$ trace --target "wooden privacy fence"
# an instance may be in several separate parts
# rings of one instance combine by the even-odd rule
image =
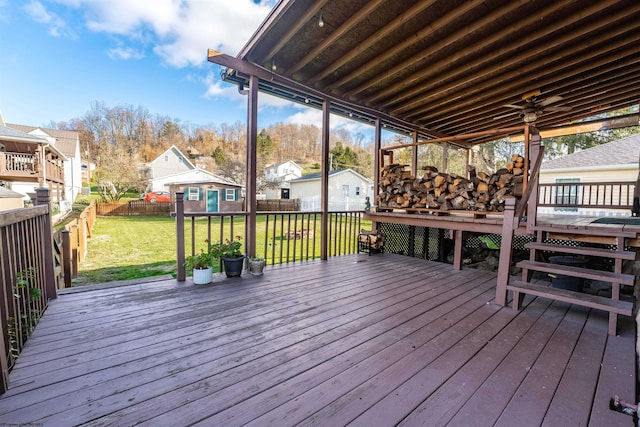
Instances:
[[[150,215],[169,215],[171,211],[172,203],[153,203],[142,200],[132,200],[130,201],[108,202],[98,202],[96,205],[97,215],[110,216],[127,216]]]
[[[57,297],[56,281],[54,275],[53,242],[51,212],[49,190],[45,188],[37,189],[36,206],[32,207],[0,212],[0,284],[0,393],[6,391],[8,384],[8,374],[10,370],[47,306],[48,301]]]
[[[265,200],[257,200],[257,211],[300,211],[301,205],[300,199],[269,199]]]
[[[79,265],[85,258],[87,253],[87,241],[92,235],[92,231],[95,224],[97,212],[96,203],[92,202],[87,208],[85,208],[78,218],[65,225],[64,229],[58,231],[53,235],[54,245],[54,254],[56,274],[56,284],[58,288],[67,288],[72,286],[72,279],[77,277]]]

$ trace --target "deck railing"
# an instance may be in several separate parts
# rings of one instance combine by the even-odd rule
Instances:
[[[297,262],[320,258],[321,249],[321,226],[322,214],[318,212],[269,212],[257,212],[256,246],[255,255],[265,259],[267,265]],[[245,236],[245,226],[246,212],[207,213],[201,212],[179,212],[174,213],[178,219],[177,240],[178,280],[183,280],[186,273],[182,264],[186,256],[195,254],[201,250],[207,250],[209,245]],[[342,211],[328,213],[327,244],[327,256],[337,256],[358,253],[358,235],[362,226],[363,211]],[[244,245],[243,250],[248,253]]]
[[[631,209],[633,205],[633,200],[636,181],[628,182],[586,183],[587,182],[573,183],[549,183],[539,184],[539,190],[538,207],[566,208],[568,209],[583,208],[620,209]]]
[[[2,152],[0,155],[0,176],[7,176],[29,178],[39,178],[43,173],[40,157],[35,154],[25,153]],[[63,169],[58,162],[50,159],[46,159],[46,165],[45,172],[47,181],[63,182],[64,178],[64,173]]]
[[[0,292],[0,394],[8,388],[8,373],[47,305],[48,300],[57,297],[54,274],[51,218],[48,188],[38,188],[37,193],[37,206],[0,212],[0,281],[1,285]]]

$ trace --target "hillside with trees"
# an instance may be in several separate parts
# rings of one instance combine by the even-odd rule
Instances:
[[[97,183],[108,183],[111,190],[102,195],[106,199],[118,199],[131,190],[141,192],[145,191],[144,166],[173,145],[189,156],[191,161],[198,166],[238,183],[245,184],[246,156],[246,126],[243,122],[202,125],[194,125],[162,114],[153,114],[144,106],[119,105],[111,108],[100,102],[93,102],[84,115],[65,122],[50,123],[51,128],[79,130],[81,146],[88,160],[97,166],[93,177]],[[317,126],[280,123],[275,123],[259,130],[257,145],[258,155],[258,190],[269,184],[262,180],[262,172],[267,165],[292,160],[302,166],[307,174],[319,171],[321,160],[321,132]],[[341,128],[330,132],[330,162],[332,169],[352,168],[365,176],[373,178],[374,143],[361,133],[351,133]],[[544,141],[547,157],[556,157],[640,132],[637,127],[549,139]],[[505,139],[473,147],[472,162],[478,170],[490,173],[504,166],[514,153],[522,155],[522,144],[513,144]],[[465,174],[466,158],[465,150],[451,146],[445,151],[443,144],[422,145],[418,149],[418,166],[440,166],[446,154],[450,173]],[[407,136],[383,134],[382,147],[412,142]],[[410,164],[412,155],[411,149],[396,150],[394,162]]]

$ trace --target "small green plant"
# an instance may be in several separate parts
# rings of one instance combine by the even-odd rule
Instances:
[[[237,258],[243,256],[243,254],[241,251],[241,241],[242,237],[237,235],[234,240],[227,239],[223,242],[217,243],[211,246],[211,250],[210,251],[215,259],[226,258]]]
[[[201,249],[200,253],[186,257],[184,264],[183,264],[186,269],[203,269],[208,268],[213,266],[213,263],[216,258],[213,253],[213,246],[209,246],[207,251]],[[208,240],[205,240],[205,243],[208,243]]]

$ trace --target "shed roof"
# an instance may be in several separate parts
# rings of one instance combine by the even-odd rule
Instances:
[[[281,0],[238,55],[239,62],[228,61],[216,51],[210,51],[209,60],[227,67],[224,76],[230,81],[246,85],[251,70],[260,68],[260,90],[320,108],[323,99],[330,99],[332,112],[370,123],[378,116],[391,128],[409,133],[414,130],[424,137],[445,137],[522,125],[523,95],[529,94],[539,102],[555,100],[545,107],[570,107],[571,111],[544,111],[535,123],[540,128],[548,128],[637,104],[640,96],[640,30],[640,3],[636,0],[537,0],[426,0],[408,1],[386,0]],[[484,142],[501,136],[493,135],[466,139],[467,145]],[[246,62],[255,68],[243,67]]]

